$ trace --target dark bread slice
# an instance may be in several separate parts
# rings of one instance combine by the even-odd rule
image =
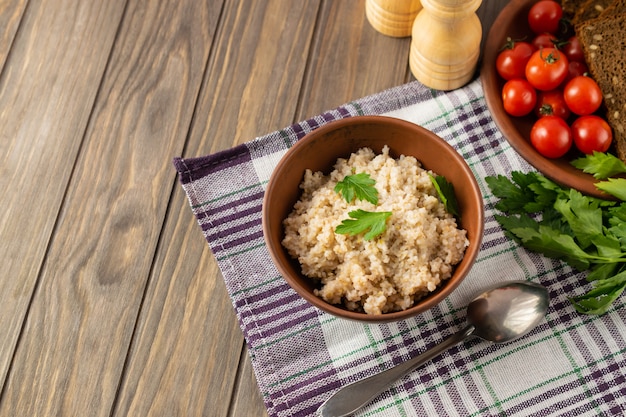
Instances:
[[[563,11],[564,17],[565,17],[572,21],[578,10],[579,10],[590,0],[561,0],[561,4]]]
[[[611,15],[614,14],[626,13],[626,0],[614,0],[600,15],[599,17],[606,17]]]
[[[626,13],[621,14],[610,14],[581,23],[575,26],[576,33],[582,45],[590,72],[599,85],[603,93],[606,110],[606,117],[613,130],[615,149],[618,157],[626,162],[626,56],[624,52],[626,48],[626,39],[623,34],[626,26]]]
[[[613,2],[613,0],[587,0],[580,5],[574,14],[572,21],[575,24],[581,23],[598,17],[604,12],[606,8],[610,6]]]

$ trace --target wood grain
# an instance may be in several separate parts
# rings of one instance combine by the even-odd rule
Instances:
[[[23,15],[27,2],[26,0],[0,0],[0,69],[2,69],[4,65]]]
[[[201,155],[224,149],[287,126],[296,118],[295,114],[320,1],[295,2],[284,0],[258,1],[256,0],[228,1],[215,51],[211,59],[186,153],[190,155]]]
[[[82,139],[123,11],[125,0],[113,0],[101,3],[70,0],[55,3],[32,0],[21,20],[19,34],[14,41],[0,81],[0,187],[2,191],[0,223],[0,387],[5,380],[10,362],[37,282],[38,276]],[[23,2],[4,2],[3,19],[15,32],[16,20],[24,6]],[[80,72],[73,72],[76,67],[81,68]]]
[[[210,16],[215,16],[207,2],[188,1],[152,2],[131,1],[128,5],[101,87],[70,184],[41,276],[41,281],[32,302],[0,406],[0,415],[33,415],[109,416],[114,401],[163,222],[174,177],[169,161],[172,155],[180,153],[192,116],[210,46]],[[78,2],[61,9],[74,24],[98,25],[109,17],[92,12],[88,15],[97,21],[80,21],[80,15],[88,5],[115,5],[109,2]],[[99,48],[96,40],[85,46],[92,50]],[[63,158],[58,155],[53,159],[62,164]],[[64,90],[71,94],[72,88],[64,85]],[[52,42],[58,41],[46,31]],[[96,80],[90,80],[93,85],[101,84]],[[47,47],[51,50],[67,50]]]
[[[327,1],[322,4],[315,41],[307,69],[307,73],[297,115],[299,121],[336,107],[355,99],[363,97],[403,83],[407,80],[410,38],[395,38],[383,35],[374,30],[366,20],[364,2]]]

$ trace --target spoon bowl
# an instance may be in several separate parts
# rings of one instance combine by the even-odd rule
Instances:
[[[495,343],[506,343],[516,340],[533,330],[545,316],[549,305],[549,297],[547,289],[541,285],[525,281],[510,281],[487,289],[471,301],[467,308],[467,326],[432,348],[396,366],[364,379],[342,387],[327,400],[317,411],[323,417],[339,417],[348,415],[361,408],[398,379],[444,351],[470,337],[476,337]]]
[[[506,343],[522,337],[535,328],[545,315],[549,302],[549,298],[546,288],[540,285],[524,281],[513,281],[505,284],[501,284],[486,290],[472,300],[467,309],[467,322],[474,327],[471,335],[495,343]]]

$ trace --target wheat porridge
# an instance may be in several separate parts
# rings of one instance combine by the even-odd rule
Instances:
[[[394,159],[389,154],[389,150],[386,146],[378,156],[370,148],[362,148],[347,159],[339,159],[329,175],[308,170],[300,186],[303,192],[292,213],[284,220],[285,236],[282,243],[292,257],[299,261],[303,274],[322,283],[315,294],[331,304],[342,304],[350,310],[379,314],[407,309],[438,286],[452,275],[454,265],[460,262],[469,243],[465,231],[457,226],[456,218],[447,212],[440,199],[428,173],[414,157],[404,156]],[[336,228],[355,210],[388,213],[384,232],[367,241],[362,233],[353,235],[336,233]],[[335,188],[338,182],[355,173],[366,173],[373,180],[378,196],[377,203],[355,199],[349,203]]]

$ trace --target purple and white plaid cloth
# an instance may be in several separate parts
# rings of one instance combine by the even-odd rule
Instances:
[[[565,265],[529,252],[505,237],[494,217],[494,198],[483,180],[485,176],[532,169],[511,147],[498,130],[486,106],[480,78],[464,87],[450,92],[431,91],[416,81],[355,101],[302,122],[220,153],[203,157],[175,160],[175,166],[196,218],[219,265],[247,342],[260,389],[270,416],[313,416],[320,404],[341,386],[385,369],[427,349],[464,326],[466,305],[481,289],[498,281],[523,279],[542,283],[550,290],[551,302],[546,319],[530,334],[514,343],[495,345],[476,339],[460,344],[402,379],[359,412],[358,416],[609,416],[626,415],[626,308],[620,299],[608,313],[598,318],[577,314],[567,299],[588,289],[583,275]],[[408,120],[429,129],[448,141],[467,161],[479,182],[486,206],[485,236],[476,264],[461,286],[439,306],[413,319],[387,324],[361,324],[336,318],[309,306],[284,282],[269,258],[262,235],[261,209],[264,190],[273,169],[286,150],[308,132],[331,121],[352,116],[381,114]]]

